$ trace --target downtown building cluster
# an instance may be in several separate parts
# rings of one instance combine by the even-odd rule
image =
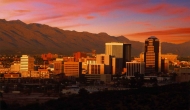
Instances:
[[[46,54],[42,54],[41,57],[42,61],[38,60],[35,58],[28,55],[22,55],[19,61],[14,63],[8,68],[4,68],[0,70],[0,72],[4,71],[3,77],[6,78],[52,78],[50,79],[56,78],[60,76],[60,74],[64,74],[64,76],[70,79],[75,79],[77,78],[82,79],[86,79],[86,82],[102,81],[106,83],[111,82],[114,77],[117,76],[130,79],[135,77],[137,75],[143,75],[146,79],[156,78],[160,74],[167,74],[171,72],[169,69],[170,62],[175,62],[177,59],[177,55],[169,54],[161,54],[161,45],[159,39],[153,36],[152,36],[145,40],[144,52],[140,54],[140,57],[132,59],[131,54],[132,47],[131,44],[122,43],[116,42],[105,43],[105,53],[101,54],[96,54],[95,50],[92,51],[92,53],[78,52],[74,53],[73,56],[67,57],[60,57],[56,54],[52,54],[50,53]],[[176,69],[177,72],[182,71],[182,69]],[[187,73],[190,71],[187,67],[186,69]],[[190,79],[187,78],[186,80]],[[188,75],[189,78],[189,74]]]

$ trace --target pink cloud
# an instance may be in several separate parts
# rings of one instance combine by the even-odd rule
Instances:
[[[164,41],[176,43],[180,43],[188,41],[190,41],[190,28],[178,28],[174,29],[165,30],[157,31],[152,31],[144,32],[129,34],[126,35],[126,37],[136,40],[143,41],[150,36],[155,36],[159,38],[160,39],[162,40],[160,41]]]
[[[26,13],[32,11],[30,10],[14,10],[15,12],[22,13]]]
[[[65,29],[66,28],[70,28],[83,26],[87,26],[89,24],[76,24],[72,25],[62,26],[61,28]]]
[[[95,13],[106,16],[108,16],[108,12],[109,13],[115,10],[125,11],[129,10],[134,12],[148,14],[152,14],[156,13],[163,14],[163,13],[171,15],[174,14],[180,14],[185,13],[189,11],[190,10],[184,7],[176,6],[169,4],[164,4],[164,3],[153,5],[149,5],[147,0],[143,0],[136,2],[135,2],[132,0],[124,1],[126,0],[105,0],[101,1],[93,0],[82,0],[78,1],[78,3],[71,1],[61,1],[41,0],[42,1],[35,0],[31,1],[21,0],[3,0],[3,2],[8,4],[17,5],[18,8],[19,6],[19,10],[22,10],[27,9],[31,10],[31,16],[40,15],[45,16],[41,18],[43,18],[47,16],[56,16],[53,14],[59,14],[61,18],[70,16],[71,17],[81,17],[81,16],[88,19],[90,17],[85,17],[88,16],[90,14]],[[39,3],[49,5],[49,7],[47,8],[31,5],[33,3]],[[16,18],[16,17],[13,13],[13,17]],[[46,17],[50,19],[52,18],[50,17]],[[47,11],[48,9],[48,13]]]
[[[190,34],[190,28],[178,28],[176,29],[165,30],[157,31],[144,32],[131,34],[128,35],[137,36],[142,35],[143,36],[158,35],[170,35],[174,34],[172,35],[177,34]]]
[[[170,15],[177,14],[181,14],[189,12],[189,9],[184,7],[172,5],[170,4],[161,3],[163,4],[159,4],[149,7],[150,8],[145,8],[145,9],[140,11],[143,13],[147,13],[151,14],[152,13],[156,13],[160,12],[161,15],[161,13],[164,14]]]
[[[86,19],[94,19],[96,17],[92,16],[87,16]]]
[[[26,2],[26,0],[1,0],[2,3],[9,3],[22,2]]]
[[[83,20],[97,20],[93,18],[103,17],[102,16],[110,18],[113,17],[112,12],[118,12],[125,14],[129,17],[128,13],[148,15],[154,15],[162,17],[174,15],[176,15],[177,16],[171,19],[181,19],[184,21],[188,22],[190,19],[187,14],[190,13],[190,9],[186,7],[164,3],[151,4],[149,0],[139,0],[138,2],[133,0],[80,0],[76,1],[71,0],[67,1],[55,0],[3,0],[2,2],[3,4],[3,8],[1,5],[0,9],[0,13],[1,13],[0,17],[3,18],[10,20],[13,19],[19,19],[25,22],[30,23],[32,22],[43,23],[53,26],[61,27],[65,28],[68,27],[72,27],[72,19],[75,25],[76,24],[78,23],[77,19],[84,18],[86,18]],[[135,22],[132,18],[130,26],[135,24],[143,26],[149,30],[154,30],[157,28],[155,27],[154,27],[153,23],[145,21],[139,21]],[[118,23],[124,23],[119,21],[118,21]],[[175,20],[171,22],[176,22]],[[66,24],[63,23],[65,22]],[[67,26],[64,25],[69,25]]]
[[[161,11],[162,11],[168,6],[165,4],[160,4],[146,8],[142,10],[137,10],[143,13],[152,14],[150,13],[155,13]]]

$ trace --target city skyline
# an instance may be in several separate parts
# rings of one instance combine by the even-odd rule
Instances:
[[[185,42],[190,40],[190,14],[189,16],[190,10],[189,6],[190,4],[189,0],[176,1],[171,0],[167,1],[163,0],[157,1],[142,0],[137,2],[130,0],[127,1],[121,0],[90,1],[82,0],[65,1],[51,0],[47,1],[43,0],[39,1],[35,0],[31,1],[25,0],[0,0],[1,4],[0,5],[0,18],[8,20],[16,20],[18,19],[26,23],[37,23],[46,24],[51,26],[60,28],[66,30],[87,31],[92,33],[96,33],[105,32],[113,36],[118,36],[122,35],[130,39],[142,42],[148,37],[153,35],[160,39],[160,41],[176,43],[180,43]]]

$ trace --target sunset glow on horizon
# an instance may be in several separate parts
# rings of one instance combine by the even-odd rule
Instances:
[[[142,42],[150,36],[155,36],[160,39],[161,42],[182,43],[190,40],[190,0],[137,0],[139,1],[131,0],[104,0],[100,1],[94,0],[68,0],[70,1],[62,0],[0,0],[0,19],[12,20],[16,20],[18,19],[26,23],[35,23],[46,24],[53,27],[57,27],[66,30],[73,30],[81,32],[86,31],[93,33],[105,32],[112,36],[120,36],[122,35],[128,38],[128,39]]]

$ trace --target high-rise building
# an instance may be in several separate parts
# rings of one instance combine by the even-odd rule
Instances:
[[[127,67],[126,66],[126,62],[131,62],[131,44],[123,44],[123,68]]]
[[[145,40],[145,47],[144,56],[145,68],[145,72],[146,74],[144,75],[152,74],[150,73],[160,72],[161,70],[161,47],[159,39],[154,36],[153,36],[149,37],[149,38]]]
[[[123,59],[122,58],[118,58],[112,57],[112,74],[114,75],[118,74],[122,74],[122,69]]]
[[[33,71],[34,69],[34,61],[35,59],[34,58],[27,55],[22,55],[22,56],[20,60],[20,69],[21,73],[23,71]]]
[[[113,56],[117,58],[123,58],[123,43],[113,42],[109,43],[105,43],[105,54]]]
[[[121,74],[123,69],[121,68],[126,68],[126,62],[130,62],[131,60],[131,44],[125,44],[116,42],[112,42],[110,43],[106,43],[105,46],[105,54],[107,55],[111,55],[112,57],[112,74]]]
[[[166,58],[162,58],[161,61],[161,72],[166,73],[170,72],[169,71],[169,60]]]

